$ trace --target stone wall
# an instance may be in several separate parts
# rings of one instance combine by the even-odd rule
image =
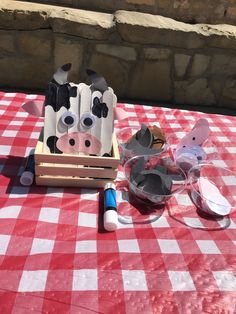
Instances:
[[[178,22],[172,19],[148,14],[120,10],[112,14],[91,12],[39,4],[2,0],[0,6],[0,87],[31,89],[44,89],[47,82],[56,68],[65,63],[72,62],[73,68],[70,74],[70,80],[77,82],[88,80],[84,71],[90,67],[104,76],[120,98],[156,101],[181,104],[214,106],[236,108],[236,26],[199,24],[194,25]]]
[[[118,10],[125,10],[156,14],[193,24],[198,23],[207,23],[214,24],[223,23],[236,25],[236,0],[38,0],[34,1],[47,4],[54,4],[83,9],[112,13]]]

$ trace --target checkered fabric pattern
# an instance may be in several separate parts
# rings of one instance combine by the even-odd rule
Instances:
[[[42,100],[43,96],[15,93],[0,93],[0,167],[1,171],[0,184],[0,313],[130,313],[236,313],[236,215],[232,213],[230,225],[226,220],[207,221],[196,214],[196,210],[185,192],[175,196],[168,202],[160,219],[148,224],[120,224],[117,232],[103,232],[100,226],[102,204],[101,190],[92,189],[40,187],[33,185],[29,187],[21,186],[19,179],[25,163],[25,157],[36,144],[43,123],[42,119],[30,116],[21,109],[23,102],[32,99]],[[214,162],[219,166],[224,166],[236,171],[236,117],[216,115],[173,109],[126,104],[118,104],[129,113],[130,119],[116,123],[116,130],[129,126],[136,126],[142,122],[149,125],[158,124],[165,132],[183,134],[193,126],[197,118],[205,118],[209,121],[212,141],[217,148],[219,153]],[[128,194],[122,190],[122,168],[120,168],[117,183],[117,193],[118,211],[123,214],[135,214],[132,206],[128,201]],[[209,230],[190,229],[189,225],[205,227]]]

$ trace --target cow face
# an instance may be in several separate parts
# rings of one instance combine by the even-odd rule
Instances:
[[[112,147],[112,136],[114,124],[115,113],[114,109],[117,99],[112,89],[108,87],[105,79],[93,71],[89,70],[87,72],[92,82],[90,86],[83,83],[78,84],[68,83],[67,79],[71,64],[66,64],[57,70],[53,76],[53,79],[49,82],[47,87],[44,105],[44,109],[36,108],[36,104],[28,103],[23,106],[25,110],[31,113],[35,112],[44,114],[44,143],[43,148],[44,152],[57,153],[97,155],[110,155]]]

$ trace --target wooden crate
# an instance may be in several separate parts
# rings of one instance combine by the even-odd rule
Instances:
[[[43,153],[43,145],[42,134],[38,141],[35,151],[35,180],[37,185],[56,186],[64,186],[92,188],[100,188],[104,187],[106,183],[114,180],[117,175],[117,168],[120,161],[120,157],[116,137],[117,136],[113,135],[112,157],[91,156],[81,155],[57,154]]]

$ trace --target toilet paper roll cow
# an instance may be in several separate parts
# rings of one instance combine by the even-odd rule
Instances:
[[[93,83],[89,86],[83,83],[78,84],[68,83],[67,79],[71,64],[65,64],[55,72],[52,79],[48,84],[44,103],[33,101],[28,102],[23,105],[24,110],[31,114],[38,116],[44,116],[44,144],[43,148],[44,152],[57,153],[78,154],[110,156],[112,147],[112,136],[114,125],[114,120],[126,118],[126,113],[120,108],[116,108],[117,98],[112,88],[108,86],[104,78],[91,70],[87,70],[87,73]]]

